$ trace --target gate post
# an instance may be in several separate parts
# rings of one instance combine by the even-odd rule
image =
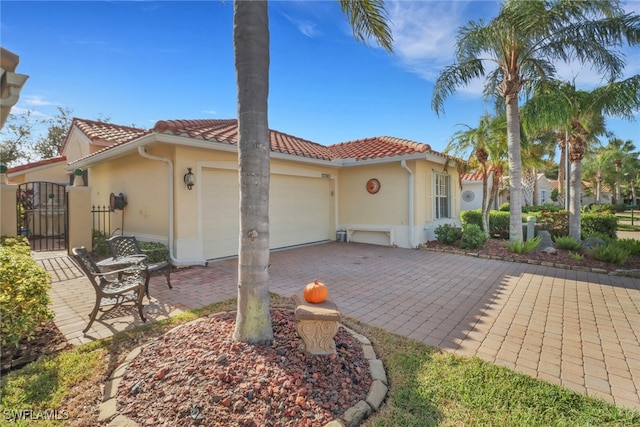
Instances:
[[[68,202],[68,252],[71,256],[71,248],[83,246],[92,252],[92,225],[91,202],[91,187],[77,186],[67,186]]]
[[[0,182],[0,236],[8,236],[13,237],[17,236],[17,210],[16,193],[19,185],[12,184],[8,184]]]

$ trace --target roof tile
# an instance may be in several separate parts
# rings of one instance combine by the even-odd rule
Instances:
[[[145,135],[150,132],[142,129],[132,127],[122,126],[104,122],[100,122],[83,119],[74,118],[72,121],[72,126],[75,126],[92,141],[99,141],[114,144],[122,144]]]

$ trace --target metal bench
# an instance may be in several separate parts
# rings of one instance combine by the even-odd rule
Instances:
[[[87,332],[96,318],[98,313],[103,307],[112,306],[111,310],[127,302],[134,302],[138,309],[139,314],[142,321],[147,322],[142,312],[142,300],[144,296],[145,286],[142,278],[137,269],[125,268],[118,270],[111,270],[107,272],[101,271],[86,248],[81,247],[71,249],[74,258],[81,269],[89,279],[94,288],[96,297],[94,307],[91,313],[89,314],[90,320],[83,333]]]

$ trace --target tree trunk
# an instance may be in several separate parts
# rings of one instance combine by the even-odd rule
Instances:
[[[620,176],[621,166],[621,162],[617,158],[614,162],[615,170],[616,174],[615,189],[615,203],[617,204],[622,203],[621,190]]]
[[[235,0],[234,5],[234,48],[238,98],[238,127],[239,131],[238,152],[240,191],[240,224],[238,274],[238,301],[236,323],[233,339],[246,342],[265,343],[274,340],[270,316],[268,271],[269,259],[269,181],[270,177],[268,111],[269,67],[269,37],[267,1],[249,1]]]
[[[486,167],[483,166],[483,185],[482,208],[481,214],[482,218],[482,227],[484,232],[488,234],[490,233],[489,224],[489,220],[490,204],[491,198],[488,189],[488,180],[490,172],[487,175]]]
[[[520,125],[517,100],[517,92],[516,95],[506,95],[506,102],[507,126],[508,149],[510,198],[510,215],[509,238],[511,242],[523,241],[522,224],[522,193],[521,189],[522,185],[522,165],[520,141]]]
[[[598,170],[596,176],[596,189],[595,202],[597,205],[601,204],[601,192],[603,176],[602,175],[602,171],[600,166],[598,166]]]
[[[571,190],[569,208],[569,236],[580,242],[581,240],[581,202],[580,204],[581,196],[581,159],[572,160],[570,174],[570,186]]]

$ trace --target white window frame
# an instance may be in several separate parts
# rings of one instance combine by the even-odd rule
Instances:
[[[451,192],[451,175],[444,173],[434,172],[434,215],[435,219],[451,219],[451,207],[452,205],[451,200],[452,197]],[[446,213],[441,212],[443,206],[446,210]],[[445,206],[442,205],[444,199]]]

